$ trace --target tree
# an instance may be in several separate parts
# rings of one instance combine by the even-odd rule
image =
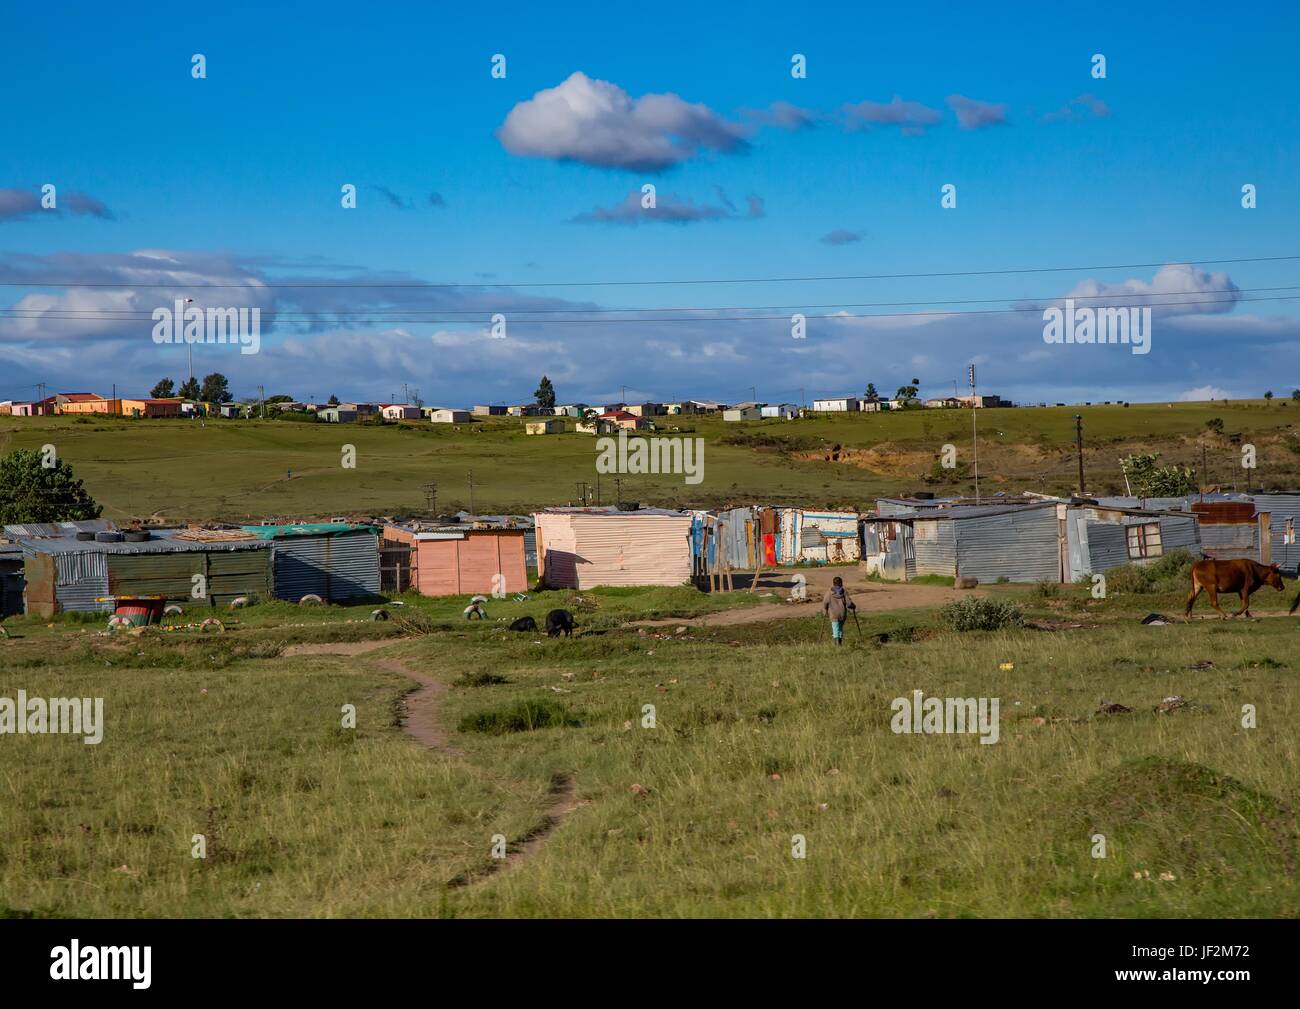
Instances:
[[[1291,399],[1296,402],[1300,402],[1300,388],[1293,390],[1291,395]]]
[[[227,378],[220,373],[212,373],[204,377],[199,398],[206,402],[210,402],[219,404],[229,402],[233,398],[229,391]]]
[[[330,406],[338,406],[340,402],[339,398],[335,395],[331,394],[326,403]]]
[[[63,459],[53,459],[53,466],[43,465],[47,460],[40,451],[20,449],[0,459],[0,525],[15,523],[44,523],[99,518],[102,509],[85,490],[83,481],[74,477],[71,467]]]
[[[186,382],[181,385],[178,394],[181,398],[189,400],[198,400],[201,398],[200,393],[200,386],[197,379],[190,377]]]
[[[865,392],[865,398],[869,401],[873,402],[878,401],[879,396],[874,383],[868,383]]]
[[[1264,397],[1266,401],[1272,400],[1274,396],[1273,392],[1270,390],[1265,392]]]
[[[906,401],[911,401],[916,399],[919,391],[919,379],[912,377],[910,385],[901,386],[897,391],[895,398]]]
[[[1205,420],[1205,424],[1206,428],[1218,435],[1222,435],[1225,427],[1223,419],[1216,417]]]
[[[544,375],[541,379],[539,386],[535,392],[535,400],[538,406],[549,409],[554,407],[556,402],[556,396],[554,388],[549,378]]]
[[[164,378],[155,385],[151,391],[150,396],[156,399],[173,397],[175,393],[175,386],[173,381],[169,378]]]
[[[1135,454],[1121,460],[1122,471],[1129,479],[1133,490],[1144,497],[1180,497],[1190,493],[1195,489],[1195,471],[1188,467],[1167,466],[1157,467],[1158,454]]]

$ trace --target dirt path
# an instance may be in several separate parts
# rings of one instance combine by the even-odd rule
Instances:
[[[527,861],[538,853],[552,833],[569,814],[589,803],[578,798],[573,775],[557,771],[552,776],[549,791],[549,801],[538,823],[521,836],[507,842],[506,857],[458,875],[448,882],[448,886],[461,887],[480,882]],[[440,716],[440,702],[447,692],[447,684],[417,671],[397,658],[377,658],[377,665],[386,671],[414,680],[419,686],[404,696],[401,702],[404,713],[402,729],[426,748],[453,757],[463,757],[463,753],[450,743],[449,734]],[[286,656],[305,655],[355,656],[384,648],[401,639],[384,639],[376,641],[313,643],[290,646],[282,653]]]
[[[821,611],[821,601],[837,572],[844,578],[847,590],[862,614],[913,608],[934,608],[956,599],[982,594],[979,590],[958,590],[949,587],[909,583],[889,584],[864,582],[852,569],[823,568],[810,571],[777,571],[761,576],[755,594],[761,598],[763,593],[775,593],[780,600],[688,618],[675,618],[634,621],[633,626],[731,626],[780,619],[815,616]],[[806,579],[807,603],[786,602],[795,585],[794,574],[804,574]]]
[[[401,699],[400,704],[403,711],[402,728],[426,748],[458,757],[462,754],[449,743],[449,735],[439,716],[439,702],[448,689],[445,684],[414,669],[396,658],[380,658],[376,664],[384,670],[415,681],[419,685]],[[356,656],[386,647],[401,639],[382,639],[368,641],[298,644],[286,648],[282,654],[287,657],[306,655]]]

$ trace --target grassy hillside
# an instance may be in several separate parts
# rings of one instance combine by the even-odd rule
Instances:
[[[268,517],[424,511],[423,484],[437,482],[439,512],[470,506],[469,473],[473,473],[473,506],[479,511],[517,511],[576,500],[576,482],[596,483],[596,439],[575,432],[527,438],[521,420],[497,418],[469,425],[336,425],[211,419],[205,422],[61,417],[28,419],[0,417],[0,451],[53,444],[114,519],[155,514],[172,519],[258,519]],[[756,500],[859,508],[880,495],[926,488],[940,492],[970,492],[970,411],[920,411],[732,424],[713,418],[660,418],[660,433],[699,436],[705,440],[704,480],[687,486],[680,476],[632,475],[622,477],[622,497],[647,503],[709,505]],[[1200,466],[1204,447],[1210,484],[1227,487],[1300,485],[1300,404],[1254,401],[989,410],[978,412],[981,490],[1068,492],[1076,487],[1073,416],[1083,414],[1089,492],[1124,492],[1117,459],[1133,451],[1159,452],[1165,462]],[[939,471],[940,482],[926,483],[946,442],[957,448],[959,471]],[[1259,468],[1249,476],[1241,467],[1239,442],[1255,444]],[[344,445],[356,448],[356,469],[341,467]],[[601,476],[602,500],[614,501],[613,478]],[[1205,427],[1213,417],[1224,421],[1221,436]]]
[[[105,737],[96,747],[67,736],[6,737],[0,759],[0,916],[736,916],[1298,916],[1295,621],[1277,616],[1290,594],[1260,597],[1262,620],[1142,627],[1135,614],[1178,605],[1175,596],[1091,600],[1085,589],[993,589],[1075,629],[949,633],[928,612],[863,613],[864,640],[833,650],[817,617],[644,636],[622,621],[638,613],[688,613],[719,601],[684,589],[590,592],[582,636],[560,640],[511,635],[496,619],[399,640],[395,625],[368,623],[366,609],[251,607],[228,633],[97,637],[98,622],[14,620],[0,647],[0,696],[103,696]],[[891,732],[891,700],[921,689],[928,696],[1000,698],[999,742],[984,746],[975,735],[910,735]],[[445,749],[427,749],[396,725],[403,697],[413,685],[392,663],[436,677]],[[285,655],[291,642],[380,637],[391,645],[359,656]],[[549,713],[553,726],[491,735],[521,709]],[[547,597],[495,604],[493,618],[540,611]],[[410,601],[438,618],[454,612],[454,601]],[[497,834],[514,854],[504,868],[489,856]],[[356,729],[339,726],[343,704],[357,706]],[[207,837],[207,859],[190,857],[193,834]],[[1189,703],[1166,714],[1153,710],[1169,694]],[[1244,704],[1255,706],[1258,728],[1242,727]],[[654,728],[641,727],[647,703],[657,708]],[[792,857],[794,835],[804,837],[806,859]],[[1094,858],[1096,833],[1106,836],[1106,858]],[[555,814],[557,781],[570,800]],[[1103,715],[1104,700],[1133,710]]]

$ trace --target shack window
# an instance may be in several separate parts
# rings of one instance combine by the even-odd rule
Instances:
[[[1150,524],[1133,525],[1127,526],[1127,550],[1129,558],[1134,559],[1162,556],[1162,547],[1159,522]]]

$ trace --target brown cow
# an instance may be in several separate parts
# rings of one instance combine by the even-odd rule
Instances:
[[[1281,591],[1284,585],[1278,564],[1264,565],[1248,559],[1212,560],[1197,561],[1191,568],[1192,589],[1187,599],[1185,616],[1190,616],[1195,602],[1202,590],[1207,591],[1211,605],[1226,619],[1228,615],[1219,607],[1217,596],[1219,592],[1239,593],[1242,601],[1241,609],[1234,616],[1250,616],[1249,605],[1251,593],[1266,585]]]

